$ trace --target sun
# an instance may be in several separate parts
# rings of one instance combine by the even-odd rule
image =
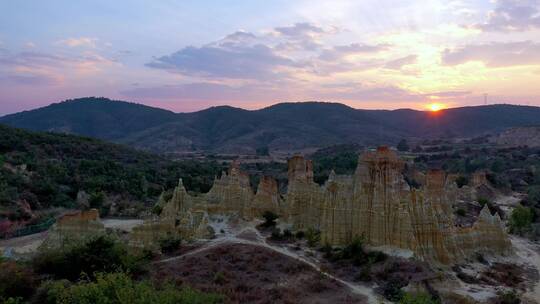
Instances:
[[[439,111],[445,108],[445,106],[443,104],[439,103],[430,103],[432,104],[428,104],[427,107],[430,111],[435,112]]]

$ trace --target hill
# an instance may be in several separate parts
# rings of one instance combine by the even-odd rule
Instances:
[[[153,204],[163,190],[173,188],[181,177],[189,190],[200,192],[208,191],[213,182],[214,176],[224,168],[215,162],[171,161],[156,155],[115,144],[107,143],[100,140],[70,135],[32,132],[0,125],[0,223],[3,217],[15,220],[27,216],[27,206],[33,211],[57,207],[72,208],[91,207],[102,208],[102,213],[110,212],[120,215],[141,211],[146,203]],[[80,206],[81,198],[85,198],[90,206]]]
[[[177,113],[136,104],[99,98],[84,98],[71,100],[34,110],[1,117],[0,123],[28,129],[72,133],[105,139],[156,152],[171,152],[200,150],[239,153],[253,153],[258,147],[267,147],[271,149],[290,150],[312,147],[322,147],[337,144],[352,143],[368,145],[394,144],[403,138],[471,137],[489,133],[496,133],[514,127],[540,124],[540,107],[508,105],[492,105],[446,109],[435,113],[408,109],[390,110],[367,110],[355,109],[339,103],[308,102],[298,103],[282,103],[258,110],[251,111],[227,106],[215,107],[193,113]]]
[[[111,100],[103,98],[88,97],[56,103],[45,107],[5,116],[0,119],[1,123],[16,127],[38,131],[49,131],[63,133],[69,133],[111,140],[122,138],[127,134],[144,130],[175,119],[175,113],[166,110],[154,108],[138,104]]]

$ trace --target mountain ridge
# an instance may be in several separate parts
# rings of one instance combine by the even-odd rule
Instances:
[[[467,137],[500,132],[512,127],[531,125],[540,125],[540,107],[511,105],[505,104],[451,108],[437,112],[421,111],[411,109],[379,110],[356,109],[340,103],[311,101],[307,102],[290,102],[275,104],[258,110],[250,110],[229,106],[217,106],[194,112],[175,113],[171,111],[139,104],[103,98],[90,97],[69,100],[33,110],[7,115],[0,118],[0,123],[29,130],[70,133],[108,140],[155,152],[173,152],[197,150],[242,153],[252,153],[259,147],[290,150],[344,143],[358,143],[370,145],[393,144],[404,138]]]

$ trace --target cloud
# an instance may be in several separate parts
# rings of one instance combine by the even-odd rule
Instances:
[[[417,59],[417,55],[411,55],[400,58],[387,62],[384,66],[384,68],[389,69],[399,70],[404,66],[416,63]]]
[[[493,67],[504,67],[522,65],[540,65],[540,43],[536,43],[531,41],[524,41],[520,42],[509,42],[505,43],[499,42],[495,42],[484,44],[475,44],[467,45],[454,49],[446,49],[442,55],[442,63],[445,65],[457,65],[472,61],[482,61],[486,66]]]
[[[502,32],[527,31],[536,28],[540,28],[540,0],[497,0],[495,10],[489,12],[487,21],[481,24],[477,24],[475,27],[487,32],[499,31]]]
[[[146,65],[153,68],[164,69],[173,72],[177,72],[188,75],[192,75],[223,78],[244,79],[264,79],[273,78],[277,75],[276,68],[290,66],[294,67],[300,65],[290,59],[277,54],[273,49],[265,45],[258,44],[253,46],[237,46],[228,45],[196,47],[187,47],[170,55],[159,57],[152,62]]]
[[[373,68],[375,60],[364,62],[357,58],[354,62],[345,58],[349,55],[360,54],[373,55],[381,51],[388,49],[389,45],[385,44],[370,45],[362,43],[354,43],[347,45],[338,45],[322,49],[320,39],[326,35],[331,35],[337,33],[334,28],[327,30],[309,23],[297,23],[291,26],[283,27],[277,27],[265,34],[258,35],[249,32],[239,31],[229,34],[222,39],[199,47],[189,46],[169,55],[161,56],[156,58],[145,66],[188,76],[199,77],[208,80],[225,79],[263,81],[273,81],[296,77],[301,74],[306,75],[327,75],[339,72]]]
[[[303,38],[307,36],[319,35],[325,33],[325,30],[322,28],[309,23],[297,23],[292,26],[280,27],[276,27],[275,30],[278,33],[285,36],[297,38]]]
[[[40,74],[35,75],[9,75],[0,77],[0,81],[14,84],[34,86],[39,86],[41,85],[48,86],[60,84],[62,79],[60,79],[52,75]]]
[[[84,37],[81,37],[77,38],[69,38],[62,40],[61,40],[56,43],[70,47],[86,47],[95,48],[98,40],[97,38]]]
[[[386,44],[369,45],[367,44],[354,43],[347,45],[342,45],[334,46],[333,48],[324,50],[320,55],[319,58],[323,60],[329,61],[343,58],[344,56],[358,54],[362,54],[377,53],[388,49],[390,45]]]

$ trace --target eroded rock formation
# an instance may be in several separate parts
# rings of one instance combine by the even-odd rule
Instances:
[[[396,153],[383,146],[375,151],[362,154],[359,158],[358,166],[353,176],[342,176],[331,173],[325,185],[320,186],[314,182],[312,162],[300,156],[293,156],[288,163],[288,190],[283,200],[279,194],[277,182],[269,177],[262,177],[256,193],[251,190],[248,175],[240,170],[238,163],[234,162],[228,172],[217,178],[209,193],[196,196],[188,194],[180,181],[171,199],[164,207],[160,218],[135,229],[132,244],[139,246],[146,246],[169,234],[177,234],[187,238],[209,237],[208,218],[215,214],[237,216],[249,220],[268,210],[279,214],[282,221],[288,222],[295,230],[316,229],[321,231],[322,242],[342,246],[357,237],[363,237],[368,244],[375,246],[391,246],[411,250],[420,258],[446,263],[459,261],[479,250],[494,254],[504,254],[510,251],[511,246],[499,216],[490,214],[489,209],[484,208],[473,227],[456,227],[452,207],[457,198],[458,190],[453,177],[440,170],[432,170],[423,175],[420,189],[411,189],[402,176],[403,163]],[[474,184],[482,185],[488,182],[479,175],[474,177]]]
[[[100,222],[99,213],[97,209],[91,209],[87,211],[80,211],[62,216],[56,222],[49,230],[46,238],[40,247],[45,248],[53,248],[60,247],[67,243],[80,242],[93,237],[101,235],[105,233],[105,226]]]

